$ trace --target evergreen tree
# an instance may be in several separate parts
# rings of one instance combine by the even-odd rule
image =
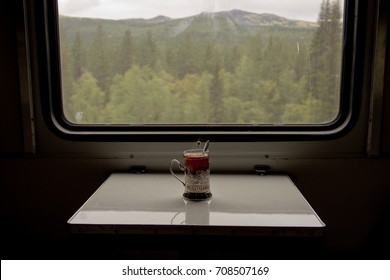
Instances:
[[[138,50],[136,63],[140,66],[148,66],[153,69],[155,67],[157,58],[157,47],[152,35],[151,31],[148,31],[145,35],[140,41],[138,45]]]
[[[213,77],[210,90],[210,99],[209,103],[211,107],[211,117],[210,122],[213,123],[220,123],[224,121],[223,118],[223,114],[224,110],[223,105],[224,105],[223,101],[224,97],[223,90],[223,78],[224,72],[220,67],[219,65],[215,65],[214,68],[212,75]]]
[[[341,50],[341,15],[340,2],[336,1],[332,3],[328,0],[322,2],[318,23],[318,27],[313,39],[312,45],[311,64],[312,73],[311,78],[312,97],[320,101],[317,105],[321,106],[313,111],[317,114],[314,118],[322,122],[330,121],[335,117],[338,110],[338,99],[340,86]]]
[[[231,48],[226,48],[224,54],[224,68],[226,71],[227,72],[233,73],[235,72],[240,60],[240,55],[238,46],[235,46]]]
[[[108,90],[110,80],[111,76],[111,62],[109,52],[109,46],[107,40],[107,35],[100,23],[97,28],[95,36],[89,49],[89,60],[88,67],[92,74],[97,80],[98,85],[103,91],[107,92]]]
[[[262,38],[260,34],[255,34],[257,35],[252,37],[248,44],[248,57],[250,60],[252,71],[251,69],[253,82],[263,77],[264,73],[263,68],[264,70],[264,51],[263,42]]]
[[[284,108],[284,101],[281,96],[280,92],[280,88],[278,87],[278,83],[274,80],[267,80],[260,82],[257,86],[257,92],[260,93],[255,103],[258,104],[259,110],[261,114],[257,117],[259,118],[252,121],[259,123],[273,124],[277,123],[281,123],[280,119]]]
[[[217,52],[216,47],[214,42],[207,42],[204,53],[203,58],[203,66],[200,68],[204,71],[206,71],[211,74],[215,71],[215,68],[219,62],[218,61],[220,58],[220,54]]]
[[[74,82],[73,67],[73,63],[70,44],[69,43],[68,34],[61,28],[60,32],[61,52],[61,75],[62,97],[64,111],[66,116],[70,115],[68,111],[71,105],[70,99],[73,94],[73,88],[72,86]]]
[[[329,69],[328,92],[330,92],[330,103],[334,105],[329,110],[328,114],[334,116],[338,109],[340,87],[341,61],[342,54],[341,53],[342,28],[341,17],[342,15],[340,5],[340,0],[335,0],[331,6],[331,11],[330,18],[331,16],[330,27],[330,39],[331,51],[329,63]]]
[[[235,92],[230,96],[234,95],[243,101],[250,101],[253,99],[254,91],[255,91],[253,73],[252,68],[252,64],[249,58],[245,55],[241,57],[240,62],[236,70],[234,77],[234,84],[235,82],[234,88]]]
[[[201,72],[201,68],[200,66],[203,61],[198,54],[198,49],[197,51],[196,43],[189,33],[184,36],[184,37],[180,39],[176,54],[175,65],[176,71],[175,76],[181,80],[185,75],[189,74],[193,74]],[[211,45],[209,50],[211,53]]]
[[[127,30],[124,35],[120,44],[119,51],[118,49],[118,54],[116,72],[120,74],[124,74],[126,71],[130,69],[133,63],[134,58],[133,41],[130,30]]]
[[[78,30],[75,34],[75,36],[72,47],[71,51],[72,53],[73,71],[73,75],[75,80],[78,80],[81,76],[86,67],[85,55],[82,41],[80,36],[80,32]]]

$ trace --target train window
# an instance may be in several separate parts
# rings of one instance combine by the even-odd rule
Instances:
[[[207,135],[212,138],[246,137],[250,138],[296,136],[305,135],[319,137],[336,134],[345,127],[351,117],[352,90],[349,83],[353,57],[352,48],[347,47],[353,40],[354,28],[345,23],[352,17],[347,8],[350,1],[328,0],[275,1],[271,0],[243,1],[178,1],[174,0],[124,1],[109,0],[96,1],[57,0],[52,3],[56,22],[52,44],[57,43],[57,50],[50,58],[58,62],[58,69],[52,69],[53,76],[58,74],[58,90],[52,89],[52,114],[63,132],[81,136],[86,130],[89,135],[139,135],[146,139],[156,134],[180,136],[193,135]]]

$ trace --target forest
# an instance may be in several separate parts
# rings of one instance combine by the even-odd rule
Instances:
[[[183,19],[172,19],[162,16],[148,20],[144,19],[112,20],[75,18],[60,16],[59,20],[63,113],[70,122],[77,124],[122,124],[131,125],[154,124],[320,124],[331,122],[336,118],[339,111],[342,32],[342,19],[340,1],[322,0],[317,23],[289,20],[272,14],[256,14],[238,10],[215,13],[204,13]]]

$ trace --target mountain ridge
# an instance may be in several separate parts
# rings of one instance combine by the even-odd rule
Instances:
[[[154,39],[166,42],[171,39],[173,40],[188,36],[199,42],[203,42],[206,40],[213,40],[222,44],[236,42],[238,42],[256,34],[270,34],[279,35],[287,39],[295,40],[302,37],[308,38],[317,27],[317,23],[289,19],[270,13],[264,13],[260,14],[234,9],[234,10],[215,12],[217,13],[200,13],[196,15],[180,18],[171,18],[163,15],[159,15],[150,19],[138,18],[123,19],[117,20],[100,19],[60,16],[60,27],[62,32],[71,38],[74,38],[74,33],[79,32],[86,42],[91,42],[98,26],[101,25],[110,38],[110,42],[114,43],[121,39],[123,35],[126,31],[131,31],[131,35],[135,40],[144,37],[149,31]]]
[[[227,17],[241,24],[245,24],[261,26],[278,26],[294,28],[313,28],[317,27],[317,23],[303,20],[291,19],[274,14],[270,13],[258,13],[250,12],[238,9],[233,9],[231,10],[215,12],[203,12],[195,15],[178,18],[173,18],[163,15],[158,15],[152,18],[135,18],[113,19],[90,18],[80,17],[74,17],[70,16],[60,15],[60,17],[65,18],[97,20],[111,21],[124,22],[130,22],[149,24],[158,24],[170,22],[174,21],[187,20],[185,21],[191,20],[195,18],[202,17],[216,18],[220,17]]]

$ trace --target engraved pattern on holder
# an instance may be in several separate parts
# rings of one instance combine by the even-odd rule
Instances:
[[[205,171],[201,170],[197,170],[196,174],[188,173],[186,174],[185,191],[189,193],[203,193],[210,192],[210,185],[209,180],[210,170]]]

